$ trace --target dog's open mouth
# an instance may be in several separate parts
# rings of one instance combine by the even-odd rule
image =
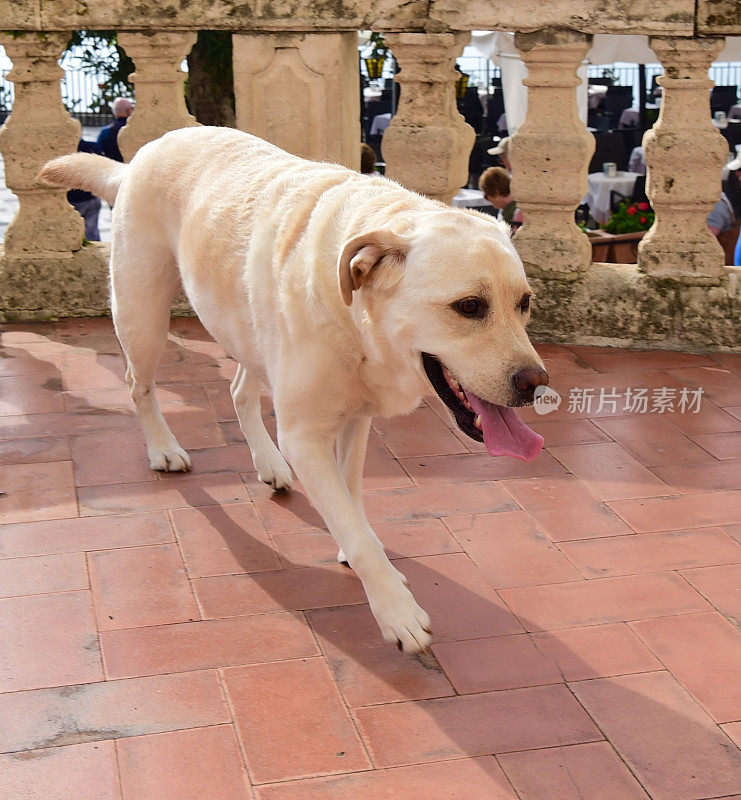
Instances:
[[[532,461],[540,452],[543,445],[543,438],[531,430],[520,418],[514,408],[498,405],[484,400],[462,386],[435,356],[422,352],[423,365],[428,378],[436,393],[451,411],[460,429],[474,440],[485,443],[488,453],[493,456],[506,455],[526,461]]]

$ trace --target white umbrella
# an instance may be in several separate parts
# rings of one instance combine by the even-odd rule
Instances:
[[[485,57],[491,60],[500,67],[505,110],[509,134],[513,135],[525,120],[527,109],[527,87],[522,83],[527,74],[527,69],[514,43],[514,33],[504,32],[473,31],[471,45]]]
[[[617,62],[622,62],[642,64],[660,62],[654,52],[650,49],[647,35],[624,35],[596,34],[593,38],[592,48],[587,52],[586,61],[591,64],[611,64]]]
[[[728,62],[736,62],[741,61],[741,36],[736,36],[732,37],[726,37],[724,48],[718,56],[716,60],[721,63]]]
[[[525,119],[527,108],[527,88],[521,82],[527,75],[527,70],[514,43],[514,34],[502,32],[473,31],[471,45],[483,55],[501,67],[505,108],[509,131],[512,135]],[[586,123],[588,102],[587,64],[609,64],[617,62],[657,63],[658,59],[649,46],[647,35],[616,35],[598,34],[593,37],[593,44],[578,72],[582,82],[577,91],[577,100],[580,118]],[[738,39],[741,50],[741,37],[732,37]]]

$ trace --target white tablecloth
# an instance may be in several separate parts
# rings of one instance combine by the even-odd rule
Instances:
[[[619,121],[619,128],[632,127],[638,127],[640,118],[639,110],[635,108],[627,108],[622,111]]]
[[[588,88],[588,104],[590,109],[597,109],[600,102],[606,96],[607,86],[603,85],[590,85]]]
[[[485,199],[481,190],[463,188],[458,190],[457,194],[453,197],[452,206],[460,208],[474,208],[492,205]]]
[[[371,124],[370,135],[382,135],[390,123],[391,117],[391,113],[378,114],[374,117]]]
[[[583,202],[589,205],[592,217],[599,223],[605,223],[610,215],[610,191],[616,191],[628,197],[631,195],[638,174],[629,172],[618,172],[615,178],[610,178],[601,173],[593,173],[588,175],[588,182],[589,190]]]

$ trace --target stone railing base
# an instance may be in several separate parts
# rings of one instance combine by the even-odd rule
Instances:
[[[109,290],[108,267],[110,249],[108,244],[90,243],[71,253],[52,253],[23,257],[7,257],[0,245],[0,321],[43,320],[67,316],[95,316],[109,313]]]
[[[575,281],[530,275],[530,281],[537,299],[529,332],[533,338],[540,341],[652,349],[741,352],[741,270],[729,268],[717,286],[697,286],[653,278],[639,271],[635,265],[594,264]]]
[[[724,351],[741,352],[741,269],[730,268],[717,286],[694,286],[653,278],[638,271],[635,265],[595,264],[576,280],[530,275],[530,281],[537,297],[537,304],[529,330],[535,340],[565,343],[697,351]],[[51,255],[43,259],[13,259],[10,271],[0,249],[0,321],[45,320],[71,316],[84,317],[110,314],[108,279],[109,244],[94,243],[88,245],[67,258]],[[181,296],[173,305],[174,316],[194,316],[186,298]]]
[[[7,259],[0,243],[0,322],[53,320],[64,317],[110,316],[109,273],[110,245],[106,243],[90,243],[69,255],[53,254],[24,258]],[[181,296],[173,304],[173,315],[178,316],[195,316],[185,296]]]

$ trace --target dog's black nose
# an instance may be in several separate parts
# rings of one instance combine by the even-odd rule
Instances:
[[[546,386],[549,382],[549,376],[545,369],[541,368],[529,368],[521,370],[513,375],[513,382],[515,389],[515,395],[519,404],[533,403],[535,389],[540,386]]]

